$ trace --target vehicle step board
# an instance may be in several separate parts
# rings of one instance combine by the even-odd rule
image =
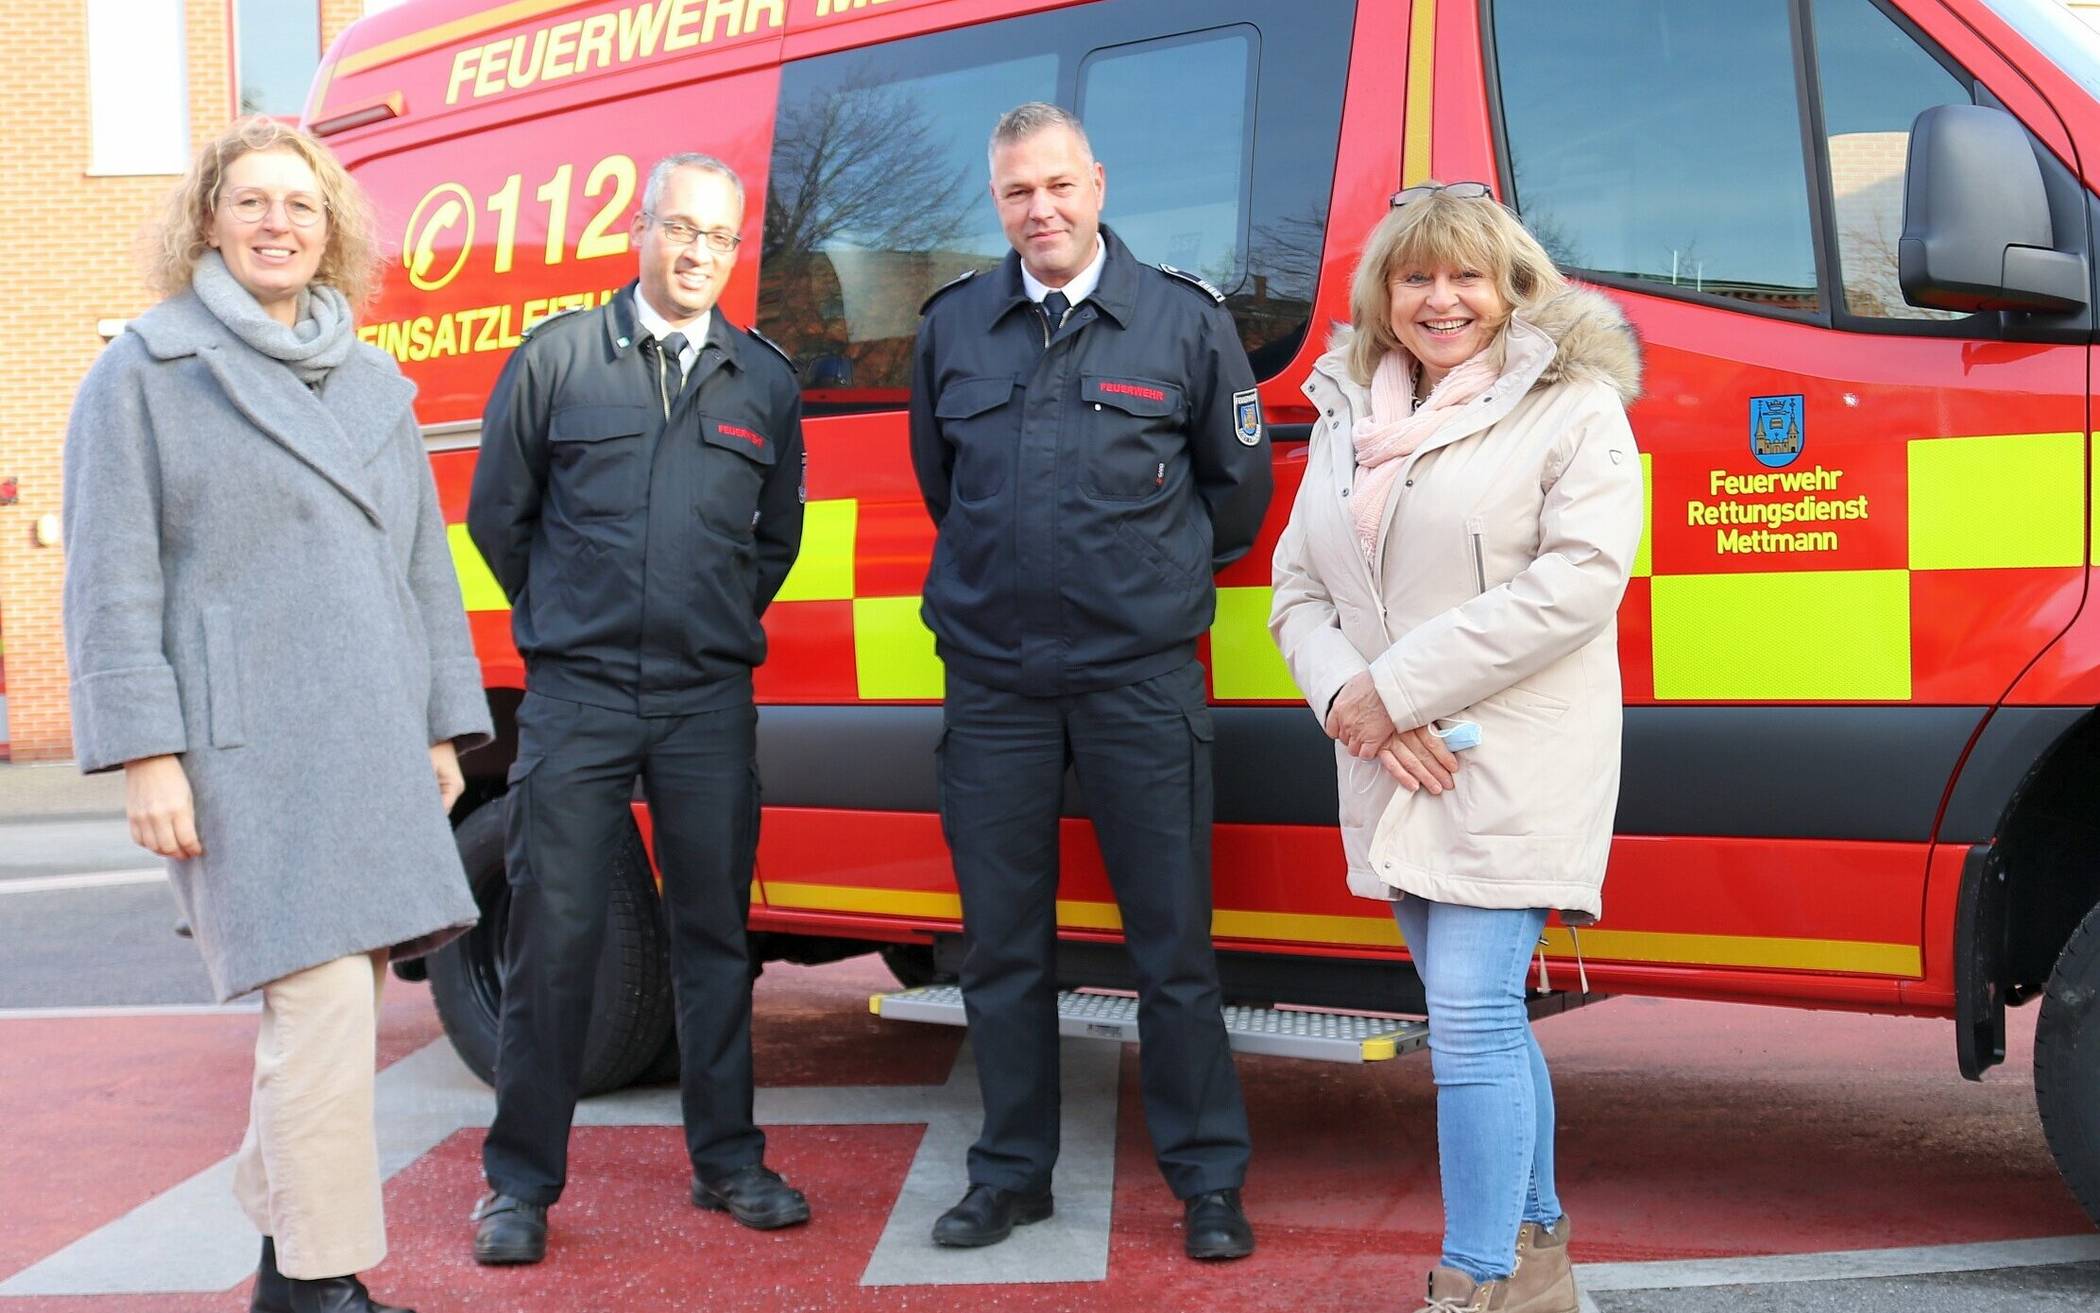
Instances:
[[[1226,1006],[1224,1015],[1231,1048],[1248,1053],[1347,1063],[1379,1062],[1424,1046],[1429,1028],[1423,1021],[1336,1011],[1237,1006]],[[1134,1042],[1138,1041],[1138,999],[1127,994],[1061,990],[1058,996],[1059,1033],[1068,1036]],[[966,1025],[961,989],[952,984],[926,986],[870,997],[870,1011],[882,1018],[953,1025]]]

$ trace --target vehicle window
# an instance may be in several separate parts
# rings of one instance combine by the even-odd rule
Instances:
[[[1141,261],[1165,263],[1199,274],[1228,294],[1240,291],[1246,278],[1245,219],[1257,46],[1253,29],[1241,27],[1102,51],[1089,57],[1081,71],[1078,109],[1099,159],[1113,162],[1107,221]],[[1163,123],[1202,124],[1201,132],[1161,132]]]
[[[1858,316],[1927,320],[1960,319],[1961,313],[1906,305],[1897,280],[1897,249],[1902,227],[1905,169],[1911,125],[1918,113],[1933,105],[1973,103],[1969,88],[1869,0],[1813,0],[1813,26],[1828,162],[1832,220],[1845,310]]]
[[[884,54],[857,52],[839,61],[812,61],[791,99],[783,87],[767,193],[759,311],[761,325],[799,359],[810,400],[852,403],[907,386],[919,308],[927,294],[964,272],[994,263],[1008,250],[986,183],[986,141],[999,113],[1021,101],[1056,97],[1058,55],[1037,53],[914,76]]]
[[[985,145],[1000,112],[1031,98],[1065,104],[1079,112],[1109,177],[1105,220],[1143,261],[1170,263],[1208,278],[1223,291],[1259,377],[1275,375],[1294,357],[1308,330],[1324,240],[1355,5],[1333,0],[1295,10],[1280,24],[1274,0],[1107,0],[797,61],[783,68],[766,201],[758,302],[759,326],[798,359],[810,412],[904,405],[920,305],[928,295],[966,270],[995,268],[1009,253],[988,194]]]
[[[1513,203],[1562,267],[1721,296],[1793,311],[1816,311],[1819,296],[1787,0],[1743,0],[1723,5],[1685,5],[1679,0],[1495,0],[1492,25]]]
[[[2034,44],[2038,51],[2076,81],[2091,95],[2100,98],[2100,36],[2087,22],[2088,7],[2085,14],[2075,14],[2056,0],[1985,0],[1986,4]]]

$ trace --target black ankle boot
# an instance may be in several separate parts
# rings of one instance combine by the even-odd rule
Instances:
[[[312,1280],[289,1280],[292,1313],[413,1313],[413,1310],[382,1304],[374,1300],[358,1278],[354,1275]]]
[[[261,1254],[251,1298],[250,1313],[293,1313],[289,1283],[277,1269],[273,1238],[265,1235],[262,1239]]]

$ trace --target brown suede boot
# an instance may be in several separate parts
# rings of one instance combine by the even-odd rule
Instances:
[[[1416,1311],[1422,1313],[1498,1313],[1505,1308],[1504,1301],[1508,1287],[1505,1281],[1476,1282],[1463,1272],[1439,1265],[1429,1273],[1427,1301]]]
[[[1565,1215],[1549,1230],[1529,1221],[1522,1225],[1517,1243],[1514,1272],[1508,1280],[1504,1303],[1499,1307],[1506,1313],[1579,1313],[1578,1295],[1567,1248],[1571,1225]]]

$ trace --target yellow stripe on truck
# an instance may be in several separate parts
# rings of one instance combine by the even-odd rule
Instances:
[[[1922,957],[1917,945],[1860,941],[1592,929],[1580,931],[1584,958],[1624,963],[1821,971],[1912,978],[1922,975]],[[1403,943],[1391,916],[1318,916],[1222,909],[1214,912],[1213,933],[1217,938],[1397,948]],[[961,917],[960,899],[952,893],[889,890],[766,880],[767,903],[774,908],[829,911],[955,921]],[[1059,899],[1056,905],[1059,926],[1069,929],[1115,932],[1123,926],[1117,907],[1111,902]],[[1567,929],[1555,926],[1545,933],[1548,957],[1573,961],[1575,945]]]
[[[1909,565],[1915,571],[2079,566],[2088,556],[2084,435],[2077,432],[1921,439],[1908,443]]]
[[[1431,177],[1431,163],[1434,49],[1435,43],[1435,4],[1427,0],[1415,0],[1412,11],[1407,64],[1406,101],[1403,138],[1402,186],[1413,186]]]

